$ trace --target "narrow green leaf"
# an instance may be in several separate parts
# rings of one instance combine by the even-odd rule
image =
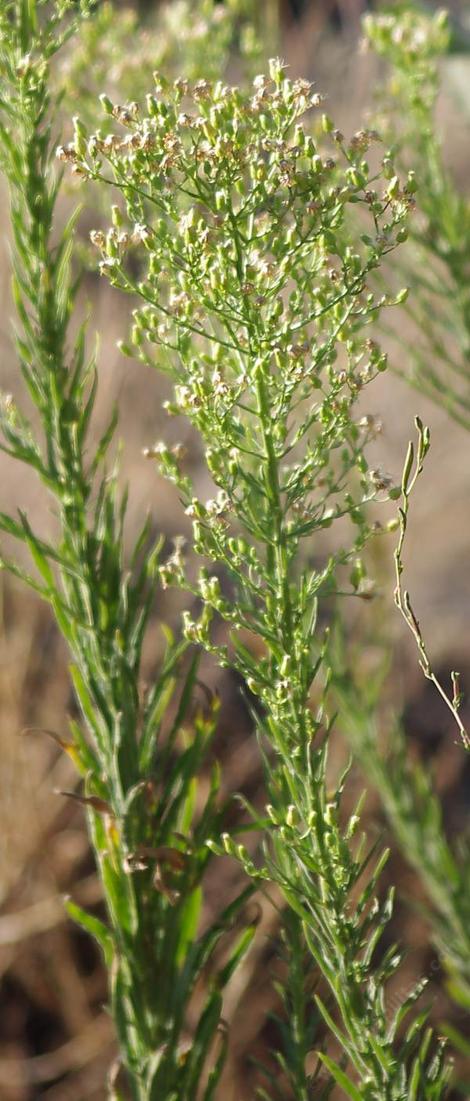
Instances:
[[[101,920],[82,909],[80,906],[70,899],[65,899],[65,907],[70,917],[97,941],[102,950],[107,968],[111,967],[114,954],[114,949],[113,940],[110,932]]]
[[[318,1057],[326,1067],[337,1083],[345,1092],[352,1101],[364,1101],[361,1093],[351,1080],[336,1062],[332,1058],[321,1052],[317,1052]]]

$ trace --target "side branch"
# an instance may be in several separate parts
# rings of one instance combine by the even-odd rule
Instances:
[[[415,460],[415,448],[410,440],[404,467],[402,481],[402,505],[399,509],[399,539],[395,554],[396,586],[394,594],[395,603],[403,616],[415,639],[419,655],[419,663],[426,678],[433,683],[456,722],[465,749],[470,751],[470,738],[462,722],[459,711],[462,700],[458,672],[452,671],[451,676],[453,691],[452,698],[446,691],[434,673],[419,621],[412,606],[409,591],[403,586],[402,577],[404,568],[403,559],[403,551],[408,521],[410,495],[423,468],[423,463],[430,446],[430,436],[429,429],[423,425],[419,417],[415,417],[415,423],[418,434],[418,448]]]

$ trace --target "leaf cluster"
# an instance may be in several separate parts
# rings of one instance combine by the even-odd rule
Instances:
[[[109,926],[70,902],[69,911],[100,942],[109,969],[111,1005],[132,1097],[139,1099],[194,1099],[198,1091],[209,1101],[222,1071],[228,1041],[221,1018],[223,990],[254,935],[255,923],[243,914],[251,887],[235,898],[201,935],[202,880],[212,856],[206,840],[220,833],[225,808],[218,798],[218,770],[208,762],[218,706],[214,698],[207,707],[196,706],[196,660],[185,675],[180,664],[187,646],[170,638],[162,665],[144,693],[141,681],[143,645],[150,617],[154,615],[160,545],[146,519],[128,557],[124,552],[125,495],[119,490],[116,470],[108,465],[116,423],[115,412],[100,440],[94,442],[93,414],[97,387],[97,358],[87,355],[85,325],[74,340],[69,326],[77,305],[77,285],[71,269],[74,217],[62,231],[55,226],[61,181],[55,157],[54,116],[50,99],[49,61],[75,29],[77,18],[88,15],[89,5],[49,5],[12,3],[2,9],[0,133],[1,164],[10,189],[18,363],[40,428],[7,396],[2,400],[2,450],[33,470],[52,496],[59,535],[53,541],[36,533],[24,513],[0,516],[0,528],[29,551],[33,573],[28,573],[12,558],[2,563],[49,602],[72,658],[71,673],[82,721],[70,720],[70,738],[57,735],[56,742],[70,754],[84,778],[84,794],[69,793],[86,808],[107,906]],[[195,1024],[188,1043],[190,1011]],[[207,775],[203,794],[197,777]],[[189,1010],[196,990],[198,1008]]]

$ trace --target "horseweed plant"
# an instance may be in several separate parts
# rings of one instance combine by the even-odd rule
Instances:
[[[395,715],[387,755],[381,749],[379,715],[384,676],[370,678],[367,686],[361,681],[360,660],[347,648],[340,628],[335,631],[332,681],[334,695],[339,708],[339,726],[346,734],[356,755],[377,787],[386,814],[406,858],[414,867],[421,878],[432,907],[430,915],[438,948],[448,976],[447,991],[461,1009],[470,1010],[469,963],[470,959],[468,870],[470,862],[469,841],[464,835],[453,848],[446,837],[440,804],[427,768],[408,759],[405,736]],[[461,742],[468,753],[469,738],[460,714],[463,697],[458,673],[451,672],[452,694],[448,693],[434,673],[424,638],[408,592],[402,584],[404,546],[409,516],[409,498],[419,476],[429,447],[429,432],[417,417],[418,445],[416,452],[410,442],[403,473],[402,498],[398,523],[399,537],[395,555],[396,584],[395,601],[416,640],[422,671],[440,695],[458,728]],[[443,1024],[440,1028],[450,1036],[457,1049],[468,1057],[470,1048],[465,1038],[453,1025]]]
[[[403,363],[399,373],[425,394],[446,407],[449,415],[466,429],[470,426],[468,411],[468,350],[469,318],[466,270],[469,239],[469,209],[467,197],[460,193],[446,162],[434,115],[441,84],[440,62],[451,46],[451,29],[445,12],[432,15],[406,5],[383,14],[365,16],[364,27],[367,43],[390,65],[386,82],[379,92],[380,110],[375,120],[394,147],[399,164],[418,177],[417,210],[406,248],[400,252],[400,274],[414,289],[403,307],[417,334],[403,338],[397,326],[389,326],[388,332],[403,350],[391,357],[392,366]],[[468,885],[469,849],[465,836],[452,846],[446,837],[440,804],[427,766],[409,760],[403,731],[395,718],[386,755],[380,749],[379,684],[366,686],[354,675],[360,664],[350,652],[335,653],[334,690],[340,713],[340,726],[377,788],[393,830],[405,856],[419,874],[431,903],[430,918],[444,966],[449,976],[447,990],[461,1011],[470,1010],[469,972],[470,944],[468,933],[470,906]],[[397,583],[396,600],[416,640],[421,666],[453,714],[464,746],[468,751],[468,736],[459,714],[462,697],[457,673],[452,673],[452,690],[449,695],[434,675],[422,630],[402,582],[404,541],[408,519],[410,494],[429,444],[428,431],[418,422],[418,462],[413,473],[413,456],[410,451],[404,475],[399,542],[396,554]],[[454,1025],[440,1025],[463,1055],[470,1054],[468,1042]]]
[[[451,30],[447,12],[431,14],[408,7],[394,12],[367,16],[364,21],[366,42],[389,66],[387,79],[379,94],[379,125],[394,145],[399,163],[414,171],[420,182],[416,222],[404,262],[406,277],[414,291],[404,307],[413,326],[414,338],[406,341],[400,359],[405,360],[402,372],[414,386],[446,408],[453,419],[465,428],[470,429],[470,393],[468,363],[470,343],[470,302],[468,288],[467,258],[470,245],[470,207],[466,195],[461,193],[449,169],[435,117],[437,101],[442,82],[440,65],[451,45]],[[400,334],[392,329],[394,339],[400,343]]]
[[[134,544],[129,564],[124,562],[123,533],[126,498],[119,495],[115,473],[105,465],[115,426],[115,415],[97,446],[89,432],[96,391],[96,362],[86,358],[83,326],[74,343],[68,325],[78,305],[70,268],[74,218],[61,233],[53,226],[62,177],[56,175],[54,121],[49,92],[50,67],[60,47],[90,13],[89,2],[54,4],[12,1],[3,5],[0,16],[1,45],[0,162],[9,186],[14,253],[13,291],[18,323],[16,347],[20,369],[42,430],[42,437],[9,396],[2,401],[3,451],[32,468],[54,498],[58,523],[56,544],[34,532],[22,511],[16,519],[0,513],[0,528],[30,552],[36,573],[30,575],[12,559],[2,562],[50,603],[73,660],[71,673],[84,724],[70,722],[70,736],[55,735],[85,778],[85,794],[70,793],[86,807],[107,907],[108,926],[70,902],[69,911],[100,943],[109,969],[111,1004],[124,1066],[110,1076],[110,1096],[165,1101],[212,1097],[224,1063],[227,1041],[221,1014],[223,990],[253,936],[255,922],[246,909],[250,886],[198,934],[204,872],[213,858],[206,840],[220,836],[223,808],[217,800],[218,774],[208,766],[202,789],[197,784],[212,739],[218,702],[197,706],[196,662],[192,661],[178,702],[174,696],[176,674],[181,680],[184,645],[170,640],[163,664],[145,693],[140,682],[143,645],[158,578],[158,544],[152,543],[147,522]]]
[[[366,39],[374,49],[391,63],[391,75],[388,85],[381,93],[384,126],[395,147],[398,160],[421,179],[417,228],[411,235],[406,264],[406,275],[415,292],[403,307],[414,326],[417,339],[405,341],[405,368],[401,372],[414,386],[445,407],[453,419],[468,430],[470,426],[470,409],[468,356],[470,345],[470,301],[468,292],[467,261],[470,238],[470,206],[466,197],[461,195],[447,168],[441,141],[437,133],[434,118],[440,83],[438,62],[449,48],[451,39],[448,15],[443,10],[431,16],[411,8],[383,15],[369,16],[364,20]],[[403,481],[403,506],[400,512],[401,535],[396,555],[396,602],[415,638],[424,674],[432,681],[453,714],[464,746],[468,750],[470,742],[458,712],[462,699],[458,674],[452,673],[452,699],[434,675],[420,626],[401,581],[403,569],[402,554],[408,518],[410,494],[429,446],[429,432],[418,423],[419,444],[416,471],[412,477],[413,447],[410,443],[408,471]],[[393,337],[401,343],[400,335],[392,329]]]
[[[400,183],[388,153],[377,170],[370,169],[366,152],[378,142],[376,133],[362,129],[347,142],[325,115],[321,125],[336,154],[324,151],[302,119],[322,102],[308,82],[287,80],[281,62],[274,60],[248,93],[220,83],[157,80],[144,108],[114,104],[103,95],[104,111],[117,122],[114,135],[90,134],[77,118],[74,141],[57,152],[80,175],[117,191],[109,231],[94,230],[91,238],[101,253],[100,271],[116,287],[137,297],[131,341],[122,350],[168,373],[176,386],[167,411],[188,418],[201,435],[215,492],[209,502],[200,500],[180,456],[161,443],[145,452],[176,485],[193,527],[194,551],[206,561],[194,582],[180,548],[160,569],[163,583],[180,585],[202,599],[199,619],[185,615],[185,635],[241,674],[252,697],[264,760],[269,797],[260,860],[226,837],[225,846],[255,881],[277,885],[306,952],[326,981],[327,995],[315,1001],[341,1056],[321,1051],[320,1058],[342,1091],[353,1100],[443,1097],[448,1074],[421,1013],[403,1033],[402,1025],[421,988],[402,1000],[390,1021],[386,1008],[386,986],[400,964],[395,947],[377,963],[375,947],[391,915],[391,896],[381,904],[374,895],[384,856],[369,870],[373,853],[354,840],[359,814],[340,822],[344,776],[331,794],[326,779],[328,733],[333,725],[328,703],[328,635],[317,626],[317,616],[337,594],[371,595],[360,554],[377,529],[368,520],[367,503],[400,496],[400,489],[383,470],[369,470],[364,451],[376,428],[374,417],[357,411],[357,398],[386,365],[386,357],[366,329],[391,298],[371,291],[368,279],[405,235],[415,182]],[[314,1087],[298,1035],[295,1096],[307,1100]],[[215,638],[214,625],[228,623],[229,637],[225,644]],[[351,203],[360,214],[364,232],[358,233]]]

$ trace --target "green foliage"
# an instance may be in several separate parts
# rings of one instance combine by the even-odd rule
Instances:
[[[279,1044],[272,1052],[274,1066],[261,1068],[268,1087],[260,1086],[257,1095],[261,1101],[283,1101],[289,1085],[293,1096],[300,1101],[308,1101],[313,1096],[320,1101],[328,1098],[334,1085],[331,1074],[326,1075],[320,1059],[313,1073],[308,1071],[308,1056],[316,1047],[321,1017],[315,1003],[314,996],[318,980],[318,975],[305,943],[301,925],[294,910],[286,909],[284,913],[278,954],[284,966],[284,973],[275,985],[284,1013],[272,1015],[279,1034]]]
[[[221,1016],[223,990],[253,936],[254,926],[242,918],[251,887],[234,900],[201,936],[199,931],[203,878],[211,856],[206,839],[220,835],[224,809],[218,799],[218,773],[205,764],[215,728],[217,701],[201,709],[195,698],[196,660],[189,665],[173,724],[167,717],[187,645],[170,640],[161,670],[143,696],[140,678],[142,651],[149,617],[154,614],[160,549],[146,520],[128,558],[123,554],[126,495],[119,492],[116,471],[107,464],[116,424],[115,412],[97,445],[90,430],[97,387],[96,357],[87,357],[84,326],[74,341],[69,324],[77,306],[77,284],[71,272],[74,216],[61,232],[55,224],[62,179],[55,160],[55,118],[51,103],[49,66],[53,57],[91,11],[89,4],[10,2],[1,9],[0,161],[10,192],[18,362],[36,417],[34,424],[8,396],[2,400],[3,451],[31,468],[53,497],[58,536],[53,543],[35,533],[23,511],[15,518],[0,514],[0,528],[30,552],[33,574],[29,574],[13,560],[3,564],[31,585],[51,606],[72,656],[72,676],[83,724],[71,723],[71,742],[58,738],[85,776],[84,794],[68,793],[86,807],[108,910],[108,927],[70,902],[68,911],[100,942],[110,973],[111,1006],[132,1096],[140,1101],[210,1098],[223,1068],[226,1042]],[[193,993],[204,970],[205,996],[192,1008]],[[190,1010],[195,1022],[191,1045],[186,1052]],[[217,959],[219,941],[224,940],[224,965]],[[204,794],[197,782],[205,770]]]
[[[84,791],[63,793],[85,807],[107,905],[106,923],[69,901],[68,911],[99,944],[106,963],[125,1079],[110,1077],[110,1096],[147,1101],[214,1101],[229,1042],[223,1015],[223,993],[253,940],[257,923],[246,904],[257,887],[282,899],[279,1042],[258,1095],[268,1101],[326,1099],[335,1089],[353,1101],[437,1101],[445,1095],[450,1070],[417,1002],[426,983],[390,999],[390,982],[400,973],[400,952],[380,944],[392,914],[393,890],[382,898],[379,878],[388,855],[359,835],[360,807],[346,817],[343,797],[349,769],[332,783],[329,744],[333,730],[344,729],[379,789],[396,834],[424,879],[436,917],[436,936],[456,1002],[469,1006],[467,853],[454,854],[443,833],[438,802],[423,768],[409,763],[399,731],[387,762],[377,750],[378,695],[363,692],[322,626],[344,595],[366,600],[371,593],[363,552],[379,526],[370,520],[369,504],[400,499],[396,600],[417,640],[423,671],[438,686],[402,576],[409,499],[430,441],[420,421],[417,457],[409,450],[401,487],[367,461],[367,445],[377,432],[374,417],[358,413],[357,399],[388,363],[369,327],[396,301],[420,324],[428,317],[424,348],[415,346],[415,380],[434,395],[444,378],[450,413],[467,424],[464,370],[441,335],[445,324],[459,341],[468,328],[461,232],[468,214],[447,173],[431,123],[438,83],[435,59],[446,46],[446,22],[406,11],[367,22],[369,36],[395,66],[395,91],[405,123],[389,152],[372,129],[344,138],[327,116],[315,119],[321,98],[306,80],[289,81],[278,60],[245,91],[221,81],[233,45],[251,64],[258,48],[245,1],[164,5],[142,33],[136,16],[82,1],[8,0],[0,13],[0,163],[10,190],[18,364],[34,411],[30,418],[7,395],[2,402],[3,450],[35,471],[54,501],[58,537],[39,536],[24,513],[0,516],[0,529],[30,553],[31,573],[12,558],[3,563],[49,602],[72,656],[71,673],[82,722],[70,722],[70,740],[55,737],[84,776]],[[116,412],[97,444],[92,426],[99,364],[88,352],[85,325],[73,339],[70,322],[79,305],[72,263],[76,215],[60,230],[57,215],[63,180],[55,162],[56,98],[68,107],[78,91],[81,115],[57,153],[95,200],[114,192],[110,227],[92,232],[102,275],[138,301],[126,353],[167,373],[175,385],[168,413],[186,417],[200,434],[214,491],[207,502],[198,497],[180,447],[157,443],[145,453],[177,487],[191,524],[198,567],[187,568],[181,540],[166,559],[145,522],[129,555],[124,553],[125,504],[114,459]],[[194,643],[237,671],[250,691],[268,788],[266,813],[244,824],[260,841],[250,850],[225,831],[217,768],[208,764],[219,704],[215,697],[198,706],[197,658],[187,652]],[[142,652],[159,585],[181,587],[199,600],[200,617],[184,614],[184,640],[169,639],[162,666],[145,694],[141,685]],[[427,232],[410,236],[428,264],[410,303],[386,291],[386,258],[408,237],[408,211],[414,204],[417,169]],[[206,869],[224,853],[240,864],[248,884],[210,924],[203,913]],[[445,699],[459,723],[460,691],[454,676],[454,697]],[[96,93],[101,92],[103,127],[94,133]],[[465,1036],[446,1028],[456,1048],[467,1051]],[[463,381],[457,392],[449,371]],[[440,365],[429,368],[429,349]]]
[[[423,881],[432,909],[430,914],[439,950],[449,974],[448,990],[461,1005],[470,993],[470,901],[468,885],[470,854],[467,841],[463,837],[454,851],[445,835],[440,802],[433,788],[433,778],[425,764],[410,760],[403,730],[394,718],[385,752],[381,749],[380,724],[380,698],[383,687],[383,677],[355,678],[351,670],[360,668],[359,654],[347,653],[340,629],[335,634],[333,689],[338,705],[338,724],[346,734],[368,777],[379,791],[382,805],[404,854]]]
[[[461,193],[449,168],[436,121],[436,107],[442,84],[443,60],[453,44],[447,13],[429,14],[414,5],[401,4],[382,14],[365,17],[364,28],[369,45],[388,63],[388,80],[379,93],[380,112],[376,121],[392,143],[400,166],[416,175],[416,216],[411,220],[409,242],[401,254],[400,277],[406,279],[412,291],[403,308],[411,324],[403,338],[393,325],[388,330],[401,349],[392,356],[392,366],[416,387],[448,410],[450,416],[464,427],[470,428],[468,353],[469,320],[468,297],[469,204],[466,195]],[[334,693],[339,704],[340,725],[376,785],[387,816],[404,853],[421,878],[431,903],[430,919],[448,978],[447,992],[465,1014],[470,1006],[468,984],[469,939],[468,845],[464,836],[453,849],[446,838],[439,801],[434,791],[432,778],[423,766],[410,761],[400,723],[395,722],[386,757],[380,750],[378,709],[381,685],[358,686],[352,673],[355,664],[352,655],[340,659],[335,655]],[[409,594],[402,584],[403,559],[410,495],[429,445],[429,433],[418,420],[418,452],[415,465],[412,444],[405,465],[399,521],[399,541],[396,553],[396,601],[416,640],[421,667],[453,714],[464,747],[468,749],[468,737],[459,713],[462,697],[458,673],[451,673],[452,690],[450,695],[435,676],[426,643]],[[469,1054],[459,1030],[444,1023],[440,1026],[459,1052]]]
[[[442,141],[435,120],[436,105],[440,89],[442,60],[449,48],[451,37],[447,14],[441,11],[432,15],[408,5],[398,5],[391,13],[366,17],[363,24],[370,46],[389,63],[389,80],[380,93],[381,106],[379,123],[395,146],[399,162],[414,172],[419,185],[416,194],[417,216],[411,223],[411,247],[407,250],[403,275],[414,289],[404,308],[413,326],[413,338],[405,340],[396,359],[403,374],[416,386],[440,405],[445,405],[451,417],[466,428],[470,428],[470,379],[468,365],[470,342],[470,299],[468,287],[468,258],[470,246],[470,207],[467,196],[459,190],[448,167]],[[400,341],[399,334],[394,330],[394,339]]]
[[[262,835],[262,859],[256,860],[230,837],[222,838],[225,850],[241,862],[248,876],[279,887],[294,925],[286,939],[300,938],[326,982],[328,996],[316,998],[318,1010],[341,1055],[321,1052],[322,1063],[347,1096],[365,1099],[442,1098],[448,1076],[422,1012],[402,1029],[414,998],[405,998],[391,1021],[386,1010],[386,989],[401,960],[394,946],[377,962],[376,947],[391,916],[392,896],[379,902],[375,890],[386,858],[356,839],[358,814],[343,825],[341,810],[346,774],[330,793],[325,771],[330,727],[326,638],[316,626],[318,609],[337,591],[363,596],[365,575],[357,559],[373,532],[365,507],[376,498],[398,498],[400,490],[382,470],[369,470],[364,451],[375,425],[355,412],[358,394],[386,365],[386,358],[366,329],[390,299],[370,289],[369,278],[406,234],[406,217],[414,184],[401,185],[388,152],[383,160],[380,186],[365,156],[377,135],[361,130],[348,143],[325,117],[323,127],[338,154],[335,158],[313,139],[302,118],[321,101],[306,81],[288,81],[280,63],[273,60],[269,77],[258,76],[250,93],[218,83],[157,80],[143,107],[121,107],[104,98],[103,108],[119,125],[107,141],[76,124],[75,141],[58,152],[82,176],[118,190],[110,231],[91,234],[101,253],[100,269],[113,285],[140,298],[128,351],[168,372],[176,387],[168,412],[186,416],[201,434],[215,494],[208,502],[200,501],[179,458],[162,443],[146,451],[176,485],[193,526],[194,548],[212,567],[202,566],[196,586],[187,581],[181,553],[162,566],[162,581],[189,588],[203,599],[200,619],[185,618],[185,635],[239,671],[257,702],[257,720],[270,798]],[[317,1080],[306,1075],[304,1029],[296,1027],[287,1048],[288,1071],[299,1097],[310,1096]],[[211,627],[218,618],[229,624],[229,645],[214,642]],[[316,561],[309,561],[304,544],[316,534]],[[262,650],[255,658],[245,640],[254,634]],[[360,209],[364,231],[359,237],[353,212]],[[324,542],[324,531],[338,532],[335,544]],[[353,560],[350,582],[342,575]]]
[[[96,119],[96,103],[98,95],[104,93],[123,103],[143,98],[152,80],[152,74],[156,69],[175,79],[183,69],[189,79],[218,79],[224,72],[233,51],[239,52],[244,65],[251,65],[261,52],[252,18],[253,8],[249,0],[230,0],[222,4],[214,4],[213,0],[179,0],[159,4],[155,13],[147,16],[144,25],[133,8],[124,9],[117,17],[116,10],[110,2],[101,3],[93,19],[81,24],[69,50],[58,67],[55,79],[65,98],[65,105],[74,113],[79,102],[81,116],[93,125]]]

